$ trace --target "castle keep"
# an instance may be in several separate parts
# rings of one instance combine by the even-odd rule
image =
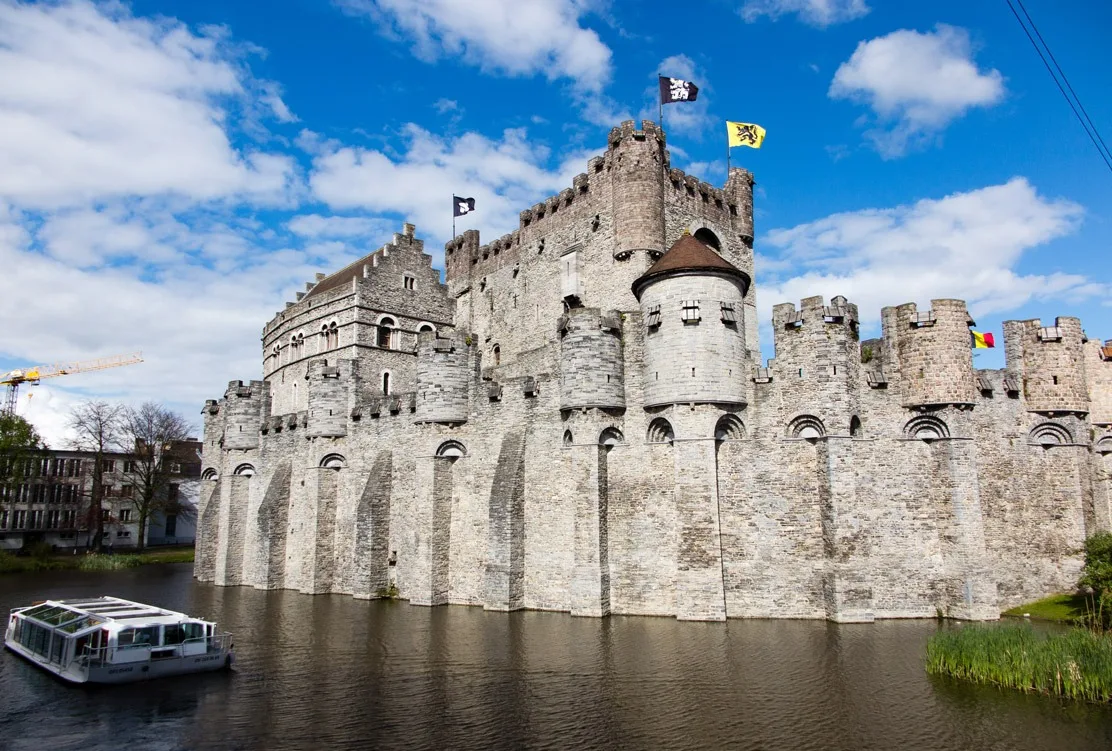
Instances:
[[[468,604],[493,610],[548,609],[579,615],[641,614],[703,620],[743,617],[827,618],[841,622],[906,617],[996,618],[1002,609],[1075,584],[1080,567],[1079,549],[1086,535],[1109,528],[1112,466],[1112,347],[1087,339],[1077,318],[1005,322],[1006,369],[974,370],[966,304],[952,299],[883,309],[881,339],[859,340],[857,307],[844,298],[811,298],[774,307],[775,358],[761,366],[754,304],[752,174],[735,167],[721,190],[670,167],[663,132],[649,121],[612,129],[607,149],[563,192],[521,212],[519,230],[484,245],[473,230],[447,243],[445,286],[410,224],[374,254],[306,286],[263,330],[263,380],[235,383],[204,407],[204,469],[195,576],[219,584],[408,599],[413,605]]]

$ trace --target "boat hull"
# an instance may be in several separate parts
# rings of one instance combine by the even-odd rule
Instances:
[[[154,659],[148,661],[125,663],[107,663],[88,667],[74,663],[67,666],[58,666],[31,652],[16,642],[5,640],[5,647],[34,665],[68,682],[78,684],[108,684],[127,683],[188,674],[215,671],[230,668],[234,661],[234,654],[228,651]]]

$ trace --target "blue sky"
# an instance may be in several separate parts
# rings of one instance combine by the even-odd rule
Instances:
[[[873,0],[717,0],[688,4],[586,0],[338,0],[63,2],[0,2],[0,318],[0,369],[143,350],[144,364],[59,379],[25,391],[19,409],[61,445],[66,410],[79,399],[164,400],[194,420],[205,397],[218,397],[229,379],[260,377],[260,328],[317,271],[329,272],[383,244],[403,221],[414,221],[438,264],[452,224],[447,199],[454,191],[479,199],[473,223],[489,240],[516,226],[517,211],[564,187],[604,145],[607,131],[624,118],[656,117],[656,73],[689,78],[701,86],[698,103],[665,108],[672,164],[720,185],[725,175],[724,119],[758,122],[769,132],[762,150],[734,149],[734,161],[757,175],[757,299],[764,318],[773,304],[813,294],[844,294],[860,305],[866,336],[875,333],[881,306],[941,297],[968,298],[980,329],[997,332],[1004,319],[1080,315],[1090,337],[1112,338],[1107,242],[1112,218],[1112,178],[1003,1],[914,3]],[[1112,73],[1105,43],[1112,30],[1112,3],[1026,0],[1027,7],[1098,127],[1112,140]],[[976,359],[983,368],[1002,365],[1000,348]],[[766,357],[772,355],[767,324],[762,331]]]

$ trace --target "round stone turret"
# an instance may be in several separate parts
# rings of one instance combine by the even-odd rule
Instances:
[[[625,408],[624,369],[621,335],[621,314],[617,311],[601,312],[596,308],[574,308],[561,317],[559,326],[561,338],[561,409],[597,407],[602,408]]]
[[[712,403],[745,404],[750,365],[746,336],[744,299],[750,283],[749,277],[694,237],[686,234],[632,285],[643,314],[645,407],[677,403]]]
[[[613,215],[615,238],[613,255],[621,260],[641,251],[648,258],[650,252],[658,254],[664,250],[664,205],[664,181],[665,139],[663,131],[653,122],[645,120],[637,131],[633,121],[624,121],[620,127],[612,129],[609,138]]]
[[[896,354],[902,391],[902,405],[908,407],[949,404],[972,404],[975,400],[975,389],[972,365],[970,327],[972,323],[964,301],[951,299],[931,300],[930,311],[918,311],[915,302],[882,311],[885,327],[885,337]]]
[[[224,403],[225,421],[224,449],[253,449],[258,447],[262,415],[263,393],[266,386],[263,381],[251,381],[247,386],[241,381],[231,381],[225,395]]]
[[[416,406],[416,422],[464,423],[468,418],[469,347],[463,334],[457,332],[448,335],[432,332],[422,332],[418,337],[416,372],[417,383]]]
[[[1040,320],[1007,321],[1003,324],[1008,371],[1020,378],[1027,409],[1032,412],[1064,412],[1087,413],[1090,409],[1084,363],[1083,336],[1080,319],[1072,317],[1057,317],[1053,326],[1044,327]]]

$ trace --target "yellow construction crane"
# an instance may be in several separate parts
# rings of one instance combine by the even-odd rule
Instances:
[[[0,385],[7,385],[7,393],[4,414],[14,414],[16,410],[18,391],[21,384],[37,385],[41,379],[83,372],[100,370],[134,364],[142,362],[141,352],[131,354],[119,355],[86,361],[59,363],[14,370],[0,375]]]

